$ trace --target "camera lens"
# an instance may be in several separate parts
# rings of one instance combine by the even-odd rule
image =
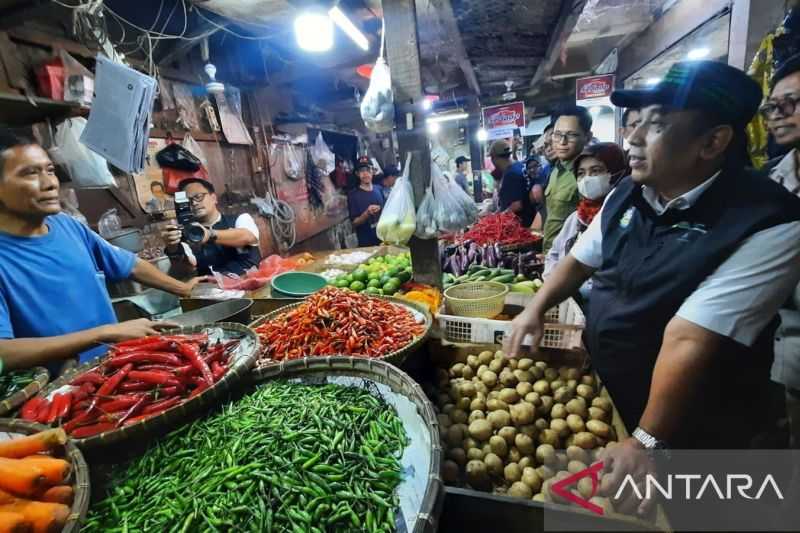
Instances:
[[[204,236],[204,232],[203,228],[195,225],[191,225],[184,228],[184,233],[186,241],[193,243],[198,243],[202,241]]]

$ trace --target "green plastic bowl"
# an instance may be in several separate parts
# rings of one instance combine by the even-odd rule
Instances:
[[[310,295],[322,289],[327,285],[327,281],[323,276],[313,273],[292,271],[284,273],[274,277],[271,282],[273,296],[281,296],[297,298],[302,298]]]

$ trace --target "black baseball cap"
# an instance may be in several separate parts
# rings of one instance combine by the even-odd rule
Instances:
[[[779,81],[800,70],[800,54],[796,54],[787,59],[785,62],[778,66],[771,80],[771,88],[774,88]]]
[[[760,86],[744,72],[721,62],[701,60],[703,61],[686,61],[675,63],[660,82],[652,88],[637,90],[620,90],[612,92],[611,101],[615,106],[627,108],[641,108],[653,105],[663,105],[673,109],[684,110],[697,109],[711,112],[735,126],[744,126],[752,120],[762,100],[763,95]]]
[[[455,160],[456,165],[458,166],[466,162],[470,162],[471,161],[470,159],[463,156],[458,156]]]
[[[363,156],[358,159],[354,170],[357,171],[363,168],[368,168],[372,169],[372,165],[371,161],[369,157]]]
[[[392,176],[400,176],[400,172],[398,167],[394,165],[388,165],[384,168],[383,173],[384,177]]]
[[[189,185],[193,183],[198,183],[202,185],[211,193],[215,193],[215,189],[212,183],[205,179],[197,176],[193,177],[182,180],[179,184],[179,190],[183,191]]]

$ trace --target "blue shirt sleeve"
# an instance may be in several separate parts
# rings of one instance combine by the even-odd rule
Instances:
[[[109,281],[121,281],[129,278],[136,263],[137,256],[129,251],[122,249],[111,244],[89,228],[65,215],[66,223],[72,225],[82,233],[88,248],[94,259],[98,269],[103,271]]]
[[[0,339],[7,339],[14,338],[13,328],[10,319],[10,312],[4,295],[2,291],[0,291]]]
[[[499,193],[499,206],[503,211],[516,201],[523,201],[527,194],[526,180],[519,175],[508,173],[503,179]]]

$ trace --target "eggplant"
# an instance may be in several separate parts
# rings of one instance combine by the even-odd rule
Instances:
[[[473,242],[469,247],[467,253],[467,260],[470,265],[474,263],[477,255],[477,246]]]

